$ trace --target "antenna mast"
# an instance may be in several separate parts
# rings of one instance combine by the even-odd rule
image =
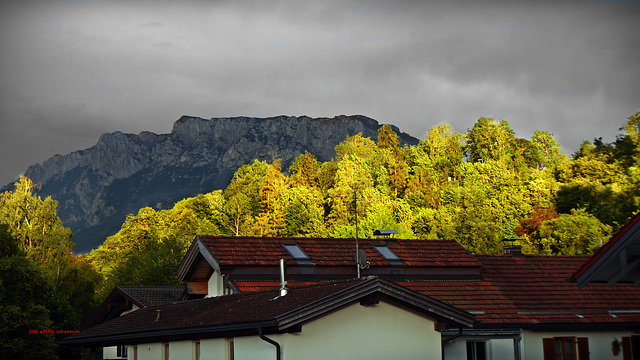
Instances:
[[[358,236],[358,221],[357,216],[358,218],[357,209],[357,199],[356,192],[354,189],[354,199],[355,221],[355,234],[356,256],[356,262],[357,274],[357,278],[360,278],[361,274],[360,273],[360,257],[359,253]]]

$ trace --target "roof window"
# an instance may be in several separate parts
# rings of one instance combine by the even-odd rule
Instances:
[[[404,265],[399,256],[394,253],[386,244],[381,244],[379,245],[373,245],[374,248],[388,261],[393,265]]]
[[[290,256],[295,260],[297,264],[302,265],[313,265],[314,263],[306,253],[300,248],[298,244],[294,243],[284,243],[281,244]]]

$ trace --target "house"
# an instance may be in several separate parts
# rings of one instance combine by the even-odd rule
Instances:
[[[117,286],[107,297],[84,326],[83,329],[87,329],[130,312],[149,306],[172,303],[183,300],[185,296],[185,289],[181,286]],[[102,359],[122,359],[127,358],[127,350],[126,346],[108,346],[103,348]]]
[[[178,270],[178,278],[186,284],[186,298],[191,300],[179,304],[181,311],[191,314],[191,320],[208,318],[195,304],[205,304],[213,310],[227,299],[252,299],[251,294],[277,294],[285,281],[290,294],[303,294],[333,284],[357,284],[358,273],[363,278],[395,288],[397,297],[389,302],[415,313],[416,309],[399,300],[418,296],[423,301],[446,305],[448,310],[417,313],[426,320],[430,333],[424,337],[440,339],[423,357],[449,359],[614,359],[622,338],[634,339],[640,331],[640,288],[627,283],[610,287],[606,284],[588,284],[580,288],[568,279],[588,261],[589,257],[541,256],[523,255],[514,245],[503,255],[472,255],[454,241],[379,239],[345,239],[230,237],[197,236],[185,256]],[[148,322],[154,320],[148,311],[163,310],[155,314],[162,320],[167,308],[145,308],[88,329],[65,340],[69,344],[92,346],[126,344],[121,337],[94,337],[106,333],[107,324],[131,324],[144,313]],[[252,347],[239,349],[240,344],[258,344],[261,339],[252,322],[243,320],[240,313],[235,313],[232,323],[216,329],[216,338],[234,339],[236,359],[245,351],[254,351]],[[196,334],[169,333],[162,339],[151,336],[154,328],[147,328],[150,338],[130,338],[127,343],[142,359],[141,344],[149,352],[161,353],[165,342],[171,347],[172,340],[187,341],[195,349]],[[339,341],[322,337],[306,337],[311,331],[280,333],[274,330],[273,335],[289,344],[289,339],[305,339],[289,349],[304,345],[314,354],[321,341]],[[335,312],[323,313],[303,324],[304,329],[320,326],[335,327],[327,318],[339,323],[342,316],[332,317]],[[381,321],[384,333],[395,339],[402,334],[411,337],[398,323]],[[275,302],[252,303],[248,300],[242,300],[240,309],[255,308],[258,312],[272,313]],[[375,354],[389,355],[386,340],[369,341]],[[409,358],[421,349],[399,346],[395,354],[402,358]],[[367,340],[352,333],[341,333],[340,339],[350,343]],[[253,332],[236,332],[236,325],[251,323]],[[187,354],[187,343],[181,343],[182,355]],[[177,351],[168,350],[173,359],[178,355]],[[311,306],[309,302],[301,301],[301,307]],[[449,310],[457,317],[445,316]],[[348,310],[343,318],[351,318]],[[279,332],[286,328],[278,325]]]
[[[480,354],[470,358],[517,359],[543,359],[552,352],[580,355],[579,359],[605,359],[612,356],[611,343],[640,330],[640,290],[630,285],[620,285],[614,289],[602,284],[593,284],[581,289],[567,280],[589,257],[523,255],[517,246],[509,246],[505,255],[471,255],[455,241],[381,239],[360,239],[358,249],[364,251],[368,264],[360,271],[363,276],[375,275],[459,308],[476,316],[476,325],[466,329],[444,329],[442,334],[446,359],[467,359],[468,352]],[[282,258],[286,260],[286,277],[290,286],[355,277],[357,272],[355,260],[355,241],[346,239],[209,237],[201,236],[194,241],[178,271],[179,277],[191,289],[201,288],[209,296],[252,291],[279,287],[277,262]]]
[[[440,359],[441,339],[437,328],[472,326],[474,317],[466,312],[377,277],[368,277],[293,288],[284,293],[279,290],[253,292],[206,298],[144,308],[100,324],[65,339],[63,343],[69,345],[98,346],[128,345],[128,359],[351,359],[356,358],[379,359]]]
[[[581,288],[590,283],[606,283],[612,286],[618,283],[632,283],[636,287],[640,286],[640,211],[624,226],[588,261],[573,274],[572,278],[577,284]]]
[[[640,212],[630,219],[613,237],[573,274],[571,278],[579,288],[585,288],[588,284],[607,283],[611,289],[618,288],[623,284],[632,284],[636,287],[640,287]],[[640,335],[623,336],[621,342],[624,359],[640,359]]]
[[[463,330],[462,337],[468,342],[483,341],[489,331],[519,329],[521,339],[520,350],[522,359],[555,359],[558,354],[563,354],[562,359],[613,359],[612,342],[640,331],[640,289],[627,285],[611,290],[606,285],[596,284],[580,289],[568,280],[573,272],[586,261],[586,257],[512,255],[476,255],[477,259],[483,264],[483,280],[487,285],[465,292],[470,295],[460,300],[461,289],[442,290],[431,287],[418,288],[409,285],[410,288],[476,314],[477,323],[467,336]],[[495,346],[490,350],[494,353],[493,359],[518,358],[506,356],[510,349],[499,350]],[[486,346],[497,345],[496,341],[492,339],[486,342]],[[515,341],[513,351],[518,350]],[[451,352],[456,351],[454,343]],[[459,352],[463,348],[457,345]]]

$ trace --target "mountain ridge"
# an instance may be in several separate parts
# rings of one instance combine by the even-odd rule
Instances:
[[[42,186],[37,195],[51,197],[59,202],[58,215],[65,225],[73,229],[74,252],[86,252],[100,245],[106,237],[118,231],[128,214],[137,212],[142,207],[149,206],[157,210],[170,208],[176,201],[226,187],[237,169],[243,165],[257,160],[271,162],[279,157],[285,170],[299,154],[307,151],[315,155],[319,161],[329,161],[334,155],[334,147],[348,136],[360,133],[375,140],[380,124],[374,119],[361,115],[341,115],[331,118],[313,118],[306,116],[280,116],[264,118],[250,117],[225,117],[208,119],[185,115],[175,121],[169,134],[157,134],[147,131],[131,134],[118,131],[101,135],[95,145],[63,155],[55,155],[40,164],[31,165],[23,174]],[[419,140],[392,126],[402,144],[415,145]],[[14,190],[12,183],[5,186],[1,191]]]

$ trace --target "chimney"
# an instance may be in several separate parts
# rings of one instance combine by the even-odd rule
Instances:
[[[280,259],[280,281],[281,285],[280,290],[280,296],[282,297],[286,295],[287,295],[288,290],[287,286],[286,288],[287,283],[285,279],[285,261],[284,259]]]
[[[504,255],[510,255],[513,257],[521,257],[523,256],[522,251],[522,246],[518,245],[506,245],[508,246],[503,246],[503,251]]]
[[[522,245],[516,245],[515,242],[524,239],[514,238],[503,238],[502,241],[509,244],[504,245],[503,248],[503,254],[506,255],[510,255],[513,257],[523,257],[522,249]]]

